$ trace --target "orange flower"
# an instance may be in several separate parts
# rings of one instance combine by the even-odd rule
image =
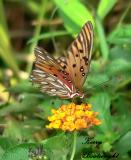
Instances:
[[[57,110],[53,109],[52,112],[53,115],[49,117],[48,118],[49,122],[50,120],[50,124],[45,127],[49,128],[62,129],[62,130],[67,131],[81,130],[82,129],[88,128],[94,125],[100,125],[101,123],[101,121],[95,117],[98,115],[98,112],[93,112],[95,111],[91,110],[91,104],[85,104],[77,105],[74,103],[69,103],[71,104],[63,105],[58,109]]]

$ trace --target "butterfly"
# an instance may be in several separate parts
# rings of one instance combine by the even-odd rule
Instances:
[[[42,92],[46,93],[51,96],[57,96],[61,98],[71,98],[78,97],[83,98],[84,94],[82,90],[83,85],[86,79],[90,67],[91,57],[93,42],[93,27],[91,22],[87,21],[75,39],[71,44],[67,50],[67,55],[56,59],[45,51],[45,50],[39,47],[34,48],[35,58],[36,58],[33,67],[34,65],[30,78],[33,84],[37,84]]]

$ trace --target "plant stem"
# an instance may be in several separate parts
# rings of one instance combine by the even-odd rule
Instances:
[[[34,31],[34,37],[33,35],[34,39],[34,40],[30,47],[30,53],[33,55],[32,53],[34,52],[34,47],[37,46],[38,42],[38,38],[40,34],[42,26],[41,22],[40,24],[37,25]],[[42,21],[45,13],[46,12],[47,0],[43,1],[44,0],[41,0],[41,5],[40,12],[38,14],[38,18],[36,18],[40,21]],[[30,72],[32,67],[32,63],[31,61],[27,67],[27,71]],[[33,61],[33,58],[32,59]]]
[[[54,36],[52,35],[51,39],[52,39],[53,44],[56,54],[58,51],[57,46],[56,45]],[[55,14],[58,9],[57,6],[53,11],[51,15],[50,21],[52,21],[53,18]],[[51,35],[53,31],[53,30],[50,26]]]
[[[120,27],[123,21],[130,9],[131,6],[131,2],[127,7],[123,14],[122,15],[117,25],[117,28]]]
[[[16,76],[18,79],[19,77],[19,67],[15,58],[14,53],[13,55],[13,50],[11,45],[10,40],[7,22],[6,19],[5,11],[4,6],[4,1],[1,0],[0,3],[0,34],[1,38],[0,45],[0,58],[2,58],[2,59],[8,67],[12,69],[12,70]]]
[[[96,15],[96,28],[100,42],[100,47],[102,56],[105,61],[109,60],[108,59],[109,54],[109,50],[108,45],[106,41],[106,37],[102,23],[100,18]]]
[[[77,131],[75,131],[73,135],[73,147],[71,156],[70,160],[73,160],[75,155],[76,147],[76,143],[77,135]]]

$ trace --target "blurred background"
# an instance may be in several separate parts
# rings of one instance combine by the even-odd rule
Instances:
[[[1,160],[18,160],[18,156],[23,155],[27,158],[26,148],[30,145],[35,146],[39,141],[48,148],[47,154],[46,158],[59,160],[63,154],[68,157],[70,145],[64,145],[66,137],[62,136],[59,132],[46,129],[44,125],[48,124],[47,118],[51,113],[51,108],[58,108],[61,104],[70,102],[70,100],[61,100],[60,98],[50,97],[40,92],[38,88],[34,87],[29,80],[29,76],[31,72],[34,55],[33,51],[35,46],[38,45],[46,50],[56,58],[63,55],[67,48],[80,30],[84,23],[89,20],[92,21],[94,30],[94,41],[91,66],[91,69],[84,86],[85,91],[88,93],[88,98],[84,101],[92,104],[94,110],[100,113],[99,118],[103,121],[102,125],[96,128],[92,131],[88,130],[84,131],[85,134],[95,133],[97,139],[103,142],[96,152],[101,152],[107,154],[116,152],[120,154],[119,159],[131,159],[131,107],[131,21],[131,0],[98,0],[100,1],[92,0],[27,0],[1,0],[0,3],[0,154]],[[77,151],[76,160],[81,158],[80,156],[87,146],[81,145]],[[93,152],[96,147],[88,146]],[[13,158],[11,158],[12,151],[12,147],[14,152]],[[78,144],[82,141],[80,134]],[[63,146],[64,153],[59,152]],[[49,153],[50,149],[53,153]]]

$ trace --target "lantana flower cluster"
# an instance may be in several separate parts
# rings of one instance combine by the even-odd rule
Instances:
[[[45,127],[49,128],[52,129],[52,128],[56,129],[60,129],[66,131],[72,131],[79,130],[83,129],[88,128],[95,125],[100,125],[101,123],[101,121],[95,117],[98,115],[98,112],[94,112],[91,108],[92,108],[91,104],[84,104],[76,105],[75,103],[71,103],[66,105],[67,104],[62,105],[59,109],[52,109],[52,113],[53,115],[48,117],[48,119],[50,122],[50,124]]]

